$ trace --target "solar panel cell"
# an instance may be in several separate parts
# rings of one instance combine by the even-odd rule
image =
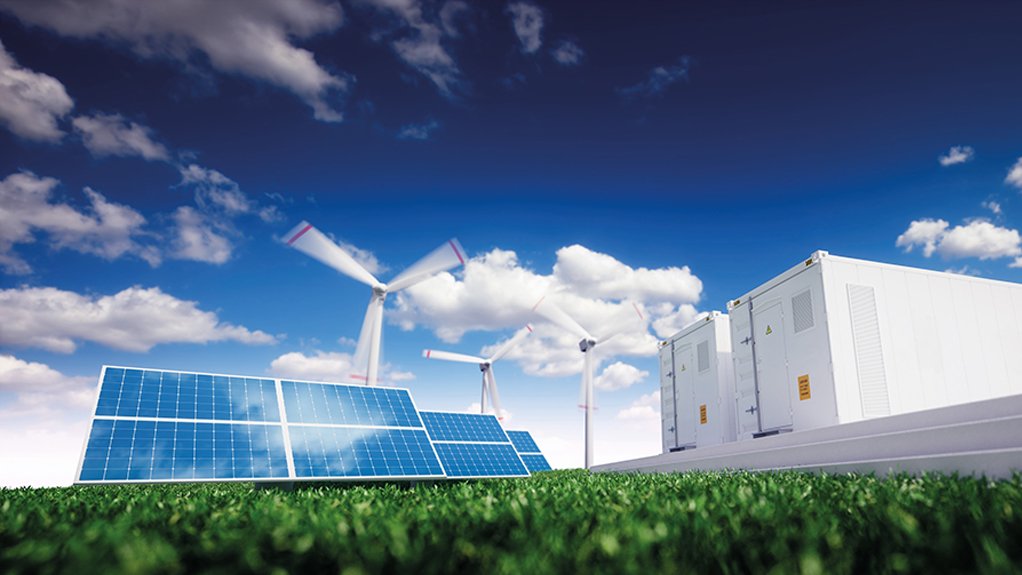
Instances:
[[[300,477],[443,477],[443,471],[428,438],[423,430],[405,429],[382,429],[289,425],[296,475]]]
[[[518,452],[523,454],[526,453],[541,453],[541,451],[529,432],[525,431],[510,431],[509,429],[506,433]]]
[[[378,388],[362,386],[281,381],[288,423],[406,427],[422,428],[422,424],[406,389]]]
[[[470,478],[468,477],[528,476],[528,472],[511,444],[475,443],[435,443],[436,449],[448,477]]]
[[[420,413],[423,422],[431,438],[436,441],[509,442],[508,438],[495,416],[487,414],[480,414],[437,412],[428,412],[424,411]]]
[[[143,481],[185,479],[247,479],[288,478],[288,472],[282,434],[280,426],[255,424],[202,423],[169,421],[95,419],[82,466],[79,481],[117,481],[122,480]]]
[[[541,454],[519,454],[523,462],[528,469],[530,473],[534,473],[538,472],[551,470],[551,467],[544,456]]]

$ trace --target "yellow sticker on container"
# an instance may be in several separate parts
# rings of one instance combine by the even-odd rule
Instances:
[[[699,408],[700,418],[700,424],[706,424],[708,420],[707,413],[707,408],[706,404],[701,404]]]
[[[768,324],[765,334],[768,335],[772,334],[772,329]]]
[[[807,400],[811,398],[811,391],[810,386],[809,375],[805,374],[798,377],[798,384],[799,396],[800,400]]]

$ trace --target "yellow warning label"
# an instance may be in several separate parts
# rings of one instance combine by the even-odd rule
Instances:
[[[798,384],[799,396],[800,400],[807,400],[811,398],[811,394],[810,383],[808,374],[798,376]]]
[[[700,424],[706,424],[708,420],[707,413],[707,408],[706,404],[701,404],[699,408],[700,418]]]
[[[680,371],[686,371],[686,367],[685,364],[682,364]]]
[[[770,335],[772,333],[772,329],[771,326],[768,325],[765,333],[766,335]]]

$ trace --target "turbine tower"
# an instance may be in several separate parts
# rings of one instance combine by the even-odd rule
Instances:
[[[594,403],[593,375],[594,363],[592,355],[594,349],[597,345],[608,341],[630,327],[635,323],[634,319],[621,323],[609,328],[604,336],[598,337],[593,336],[574,319],[544,296],[533,306],[533,311],[551,322],[581,338],[578,344],[584,358],[583,365],[580,394],[582,398],[580,406],[585,409],[584,428],[584,460],[586,470],[591,467],[593,459],[593,436],[592,431]],[[644,318],[637,305],[631,304],[640,321]]]
[[[504,356],[532,332],[532,326],[527,324],[524,328],[520,329],[488,358],[474,356],[451,352],[427,349],[422,352],[423,357],[430,359],[436,359],[456,362],[477,364],[482,374],[481,399],[480,405],[481,413],[486,413],[487,395],[499,420],[503,420],[503,413],[500,402],[495,377],[493,373],[493,364]]]
[[[347,252],[306,221],[302,221],[286,235],[288,245],[348,276],[371,287],[372,293],[362,326],[353,362],[355,368],[366,366],[365,375],[352,375],[359,379],[364,379],[368,386],[376,385],[378,378],[383,312],[384,302],[388,294],[400,291],[427,279],[435,274],[465,264],[464,252],[457,239],[451,239],[400,273],[387,284],[381,282],[360,264]]]

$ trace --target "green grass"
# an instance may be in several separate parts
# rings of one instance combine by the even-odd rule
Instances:
[[[1022,475],[1003,481],[941,477],[880,479],[864,476],[824,476],[799,474],[695,473],[668,475],[596,475],[572,471],[541,474],[528,479],[446,483],[431,486],[307,487],[290,492],[253,489],[250,484],[224,484],[0,490],[0,573],[58,572],[79,573],[291,572],[402,573],[494,572],[533,575],[562,572],[630,573],[785,572],[826,573],[897,572],[1022,572]]]

